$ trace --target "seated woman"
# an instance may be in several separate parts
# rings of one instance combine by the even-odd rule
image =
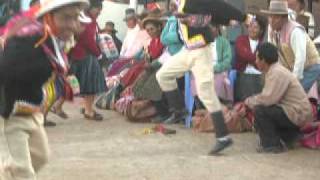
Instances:
[[[256,69],[256,63],[255,65],[256,57],[256,49],[260,43],[261,43],[265,33],[267,24],[266,20],[260,16],[256,16],[250,24],[248,28],[248,35],[239,36],[236,41],[236,57],[235,68],[237,71],[237,77],[235,82],[234,93],[234,101],[237,102],[242,101],[246,98],[250,96],[261,92],[263,84],[262,76],[260,71]]]
[[[168,109],[162,99],[163,94],[157,82],[155,75],[157,71],[161,66],[161,64],[157,59],[163,54],[164,47],[160,40],[160,37],[162,29],[162,23],[158,17],[150,15],[150,17],[145,18],[143,22],[143,28],[147,31],[151,38],[150,44],[145,48],[143,53],[145,62],[144,61],[145,67],[145,71],[144,73],[135,84],[133,88],[134,97],[138,99],[151,100],[157,111],[158,116],[153,120],[158,122],[164,120],[168,118],[170,114],[169,115]]]
[[[213,53],[214,70],[215,76],[214,74],[215,82],[215,88],[218,96],[222,101],[231,102],[233,101],[233,97],[231,85],[228,78],[228,72],[231,68],[232,59],[232,55],[231,46],[228,40],[221,35],[220,27],[216,25],[215,25],[210,26],[210,27],[212,34],[215,38],[215,40],[211,45]]]

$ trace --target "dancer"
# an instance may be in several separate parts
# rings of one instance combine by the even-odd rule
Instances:
[[[237,9],[221,0],[181,0],[177,2],[178,4],[178,13],[175,14],[179,19],[180,35],[185,47],[178,53],[165,63],[157,73],[157,79],[162,89],[165,93],[170,108],[176,121],[183,120],[187,114],[184,105],[183,98],[177,87],[176,78],[181,76],[188,71],[192,71],[195,78],[197,91],[200,99],[211,114],[214,125],[217,129],[216,134],[217,142],[209,154],[211,155],[215,155],[232,144],[232,140],[228,135],[228,131],[224,122],[224,118],[221,110],[221,106],[214,89],[214,77],[212,58],[212,52],[209,44],[214,40],[211,33],[208,25],[213,22],[217,24],[228,24],[232,20],[236,20],[242,22],[250,20],[249,16],[242,13]]]
[[[48,160],[49,151],[47,136],[43,126],[44,119],[44,115],[62,93],[68,100],[72,100],[72,92],[71,88],[64,77],[68,70],[67,60],[61,46],[76,32],[79,25],[78,19],[80,11],[90,4],[87,0],[42,0],[39,6],[33,7],[31,12],[26,15],[30,22],[21,28],[13,27],[10,31],[16,31],[15,35],[6,40],[3,55],[0,59],[0,87],[2,87],[1,100],[4,104],[0,115],[4,118],[4,134],[7,142],[0,144],[1,147],[7,147],[12,161],[7,169],[8,173],[15,179],[36,180],[36,174]],[[16,26],[20,26],[23,21],[18,21]],[[55,83],[58,78],[60,83]]]

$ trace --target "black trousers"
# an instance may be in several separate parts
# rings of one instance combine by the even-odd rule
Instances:
[[[292,123],[287,116],[282,108],[278,106],[272,105],[274,106],[258,106],[254,109],[255,123],[255,127],[259,135],[261,142],[262,147],[266,148],[271,147],[280,146],[280,139],[286,143],[291,143],[300,134],[299,127]]]

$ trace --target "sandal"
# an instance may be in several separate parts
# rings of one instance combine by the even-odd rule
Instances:
[[[103,120],[103,116],[100,114],[94,111],[93,113],[94,114],[90,116],[90,115],[84,113],[84,117],[88,120],[101,121]]]
[[[57,115],[61,118],[64,119],[68,119],[69,118],[67,114],[62,110],[58,112],[56,108],[52,108],[51,111],[53,113]]]

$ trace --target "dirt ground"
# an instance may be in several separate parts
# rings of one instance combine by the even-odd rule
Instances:
[[[260,154],[255,152],[256,142],[256,136],[251,133],[232,135],[236,143],[220,157],[211,157],[206,155],[214,141],[213,134],[201,134],[193,133],[191,129],[187,129],[180,125],[168,126],[177,130],[177,134],[168,136],[157,134],[142,135],[143,128],[154,126],[150,124],[135,124],[127,122],[123,117],[116,113],[107,111],[103,112],[106,119],[102,122],[92,122],[83,119],[79,112],[79,107],[72,104],[66,104],[66,110],[72,118],[66,120],[62,120],[51,114],[50,119],[58,123],[57,127],[47,129],[52,151],[50,162],[39,174],[39,180],[199,180],[210,180],[214,179],[221,180],[281,180],[285,179],[296,180],[315,180],[320,178],[320,151],[304,149],[300,148],[280,155]]]

